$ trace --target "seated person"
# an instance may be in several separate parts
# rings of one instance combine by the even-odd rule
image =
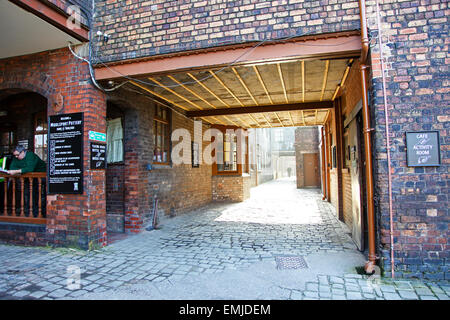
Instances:
[[[14,148],[13,154],[14,158],[12,160],[8,171],[7,172],[12,175],[17,174],[22,174],[30,172],[46,172],[46,163],[41,159],[35,153],[27,151],[23,146],[19,145]]]
[[[46,163],[41,159],[35,153],[31,151],[27,151],[23,146],[19,145],[14,148],[13,154],[13,158],[7,171],[8,174],[12,175],[29,173],[30,172],[46,172]],[[38,188],[37,183],[33,183],[33,188],[33,210],[33,214],[35,218],[38,213],[38,198],[39,192]],[[24,204],[27,211],[29,207],[29,181],[24,181]],[[45,181],[42,185],[41,196],[45,199]],[[43,213],[45,216],[45,202],[44,200],[42,208]],[[21,189],[16,188],[16,193]]]

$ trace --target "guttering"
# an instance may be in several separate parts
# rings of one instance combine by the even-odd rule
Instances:
[[[372,274],[375,270],[376,260],[377,260],[375,244],[375,230],[374,207],[373,197],[374,195],[374,189],[372,159],[372,148],[371,133],[374,129],[370,127],[370,111],[368,103],[367,84],[367,78],[366,69],[368,68],[367,63],[369,48],[369,41],[367,27],[365,5],[365,0],[359,0],[360,17],[361,27],[361,46],[362,44],[360,63],[360,67],[362,90],[363,114],[363,131],[365,147],[365,153],[366,165],[365,170],[367,193],[366,191],[368,236],[369,247],[368,260],[366,263],[364,268],[367,274]]]

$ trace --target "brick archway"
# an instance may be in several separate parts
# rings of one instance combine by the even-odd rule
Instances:
[[[58,92],[54,85],[54,81],[50,77],[44,73],[34,73],[30,75],[26,73],[9,73],[5,72],[0,79],[0,92],[5,91],[9,91],[11,90],[18,93],[23,92],[34,92],[39,94],[47,99],[47,112],[49,113],[53,112],[51,106],[57,103],[56,102],[56,97]]]

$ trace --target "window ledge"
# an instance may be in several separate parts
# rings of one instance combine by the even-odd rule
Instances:
[[[107,166],[122,165],[126,164],[125,163],[124,161],[120,161],[116,162],[113,162],[107,163]]]
[[[214,174],[213,177],[250,177],[250,175],[246,173],[241,174],[237,173],[225,174],[216,173],[218,174]]]
[[[152,170],[165,169],[171,169],[172,167],[171,165],[165,164],[153,163],[152,166]]]

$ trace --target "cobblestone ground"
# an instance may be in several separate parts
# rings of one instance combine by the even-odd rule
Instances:
[[[277,180],[252,189],[252,198],[244,202],[233,204],[212,204],[201,209],[163,221],[161,229],[128,236],[102,249],[88,252],[65,248],[40,248],[0,245],[0,299],[234,299],[389,299],[432,299],[448,300],[450,295],[449,282],[432,282],[397,280],[358,275],[354,267],[362,265],[365,259],[356,249],[350,237],[348,228],[334,217],[334,208],[328,203],[322,201],[318,191],[311,189],[297,190],[293,181]],[[308,268],[285,270],[277,262],[296,257],[303,257]],[[336,267],[335,256],[344,261],[340,268]]]

